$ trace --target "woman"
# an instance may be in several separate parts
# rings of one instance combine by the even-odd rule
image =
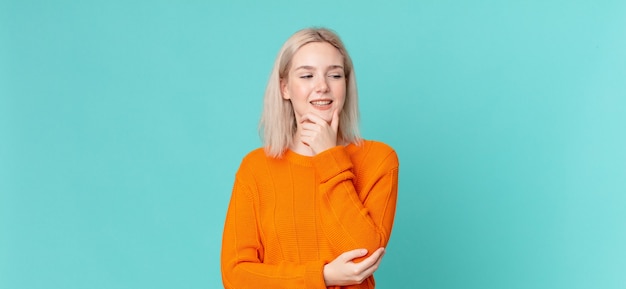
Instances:
[[[278,55],[266,90],[261,124],[264,147],[251,152],[244,158],[236,175],[224,228],[221,260],[223,284],[227,289],[253,288],[375,288],[373,274],[379,266],[392,229],[397,194],[398,160],[395,151],[383,143],[361,139],[358,132],[358,114],[356,85],[352,62],[342,42],[336,34],[326,29],[305,29],[297,32],[286,41]]]

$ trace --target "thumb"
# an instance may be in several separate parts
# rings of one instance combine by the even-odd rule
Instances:
[[[367,249],[356,249],[354,250],[348,251],[341,254],[342,260],[343,258],[346,262],[357,258],[365,256],[367,253],[368,252]]]
[[[335,109],[335,110],[333,113],[332,119],[331,120],[331,124],[330,124],[332,129],[336,132],[337,132],[339,123],[339,109]]]

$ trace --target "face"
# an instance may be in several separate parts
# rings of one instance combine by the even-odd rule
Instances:
[[[294,54],[291,62],[291,66],[286,79],[281,80],[281,90],[283,98],[291,101],[295,113],[296,121],[300,123],[301,116],[307,113],[312,113],[320,117],[330,123],[335,110],[341,111],[344,104],[346,92],[346,82],[344,70],[344,59],[339,50],[330,44],[325,42],[312,42],[303,46]]]

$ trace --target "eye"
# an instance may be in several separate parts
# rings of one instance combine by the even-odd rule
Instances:
[[[313,77],[313,75],[311,74],[305,74],[307,75],[302,75],[298,78],[306,79],[309,79]]]
[[[330,77],[334,79],[339,79],[343,78],[343,75],[339,74],[332,74],[328,77]]]

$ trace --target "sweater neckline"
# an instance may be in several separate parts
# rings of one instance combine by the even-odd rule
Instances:
[[[313,166],[313,160],[314,156],[308,156],[299,154],[290,149],[288,149],[285,153],[284,158],[290,162],[293,163],[304,166],[309,167]]]
[[[300,165],[308,167],[312,167],[313,165],[314,160],[316,156],[308,156],[299,154],[295,152],[290,149],[287,149],[284,155],[284,158],[290,162]],[[357,147],[352,143],[346,144],[348,145],[342,146],[348,151],[346,152],[351,153],[354,148]]]

